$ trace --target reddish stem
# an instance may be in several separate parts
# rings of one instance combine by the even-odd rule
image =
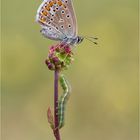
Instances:
[[[59,127],[58,129],[59,124],[58,113],[58,85],[59,71],[57,70],[55,70],[54,77],[54,123],[55,127],[54,134],[56,138],[56,140],[61,140],[60,138]]]

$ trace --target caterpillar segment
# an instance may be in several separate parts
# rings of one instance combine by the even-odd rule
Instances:
[[[65,110],[67,102],[70,96],[70,86],[68,82],[65,78],[64,75],[61,75],[59,80],[60,82],[60,84],[63,90],[63,94],[61,95],[58,103],[58,111],[59,125],[59,129],[61,129],[64,125],[65,120],[64,122],[65,119]]]

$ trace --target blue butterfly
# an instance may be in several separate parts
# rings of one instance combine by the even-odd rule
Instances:
[[[84,38],[88,39],[89,40],[96,44],[96,42],[94,42],[90,39],[96,39],[98,38],[88,37],[90,38],[79,36],[77,34],[77,30],[78,30],[77,26],[77,22],[75,12],[73,6],[72,0],[44,0],[37,10],[36,20],[41,26],[42,27],[41,32],[44,36],[52,40],[60,41],[61,43],[65,43],[70,45],[73,46],[82,42]]]

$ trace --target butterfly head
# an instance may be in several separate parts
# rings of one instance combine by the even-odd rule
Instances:
[[[77,39],[77,44],[80,44],[84,39],[84,37],[78,36]]]
[[[84,37],[78,36],[74,38],[66,38],[68,37],[64,38],[63,42],[64,41],[67,45],[68,44],[72,46],[77,46],[75,45],[79,44],[83,41]]]

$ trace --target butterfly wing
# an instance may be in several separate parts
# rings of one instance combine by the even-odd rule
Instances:
[[[54,19],[53,23],[58,27],[59,31],[60,31],[68,38],[73,38],[77,36],[77,25],[76,18],[73,6],[72,0],[57,0],[57,4],[55,8],[56,8]]]
[[[36,20],[41,26],[42,28],[41,33],[46,37],[53,40],[63,40],[64,37],[65,39],[65,35],[57,29],[55,25],[52,21],[52,17],[54,16],[52,12],[53,8],[55,4],[55,2],[53,6],[52,5],[51,0],[44,0],[40,6],[39,7],[37,11]]]
[[[72,38],[76,36],[77,36],[77,32],[76,19],[73,7],[72,1],[70,0],[44,0],[42,4],[40,6],[37,12],[36,21],[40,23],[43,29],[41,31],[45,37],[48,37],[49,39],[58,40],[63,40],[66,38]]]

